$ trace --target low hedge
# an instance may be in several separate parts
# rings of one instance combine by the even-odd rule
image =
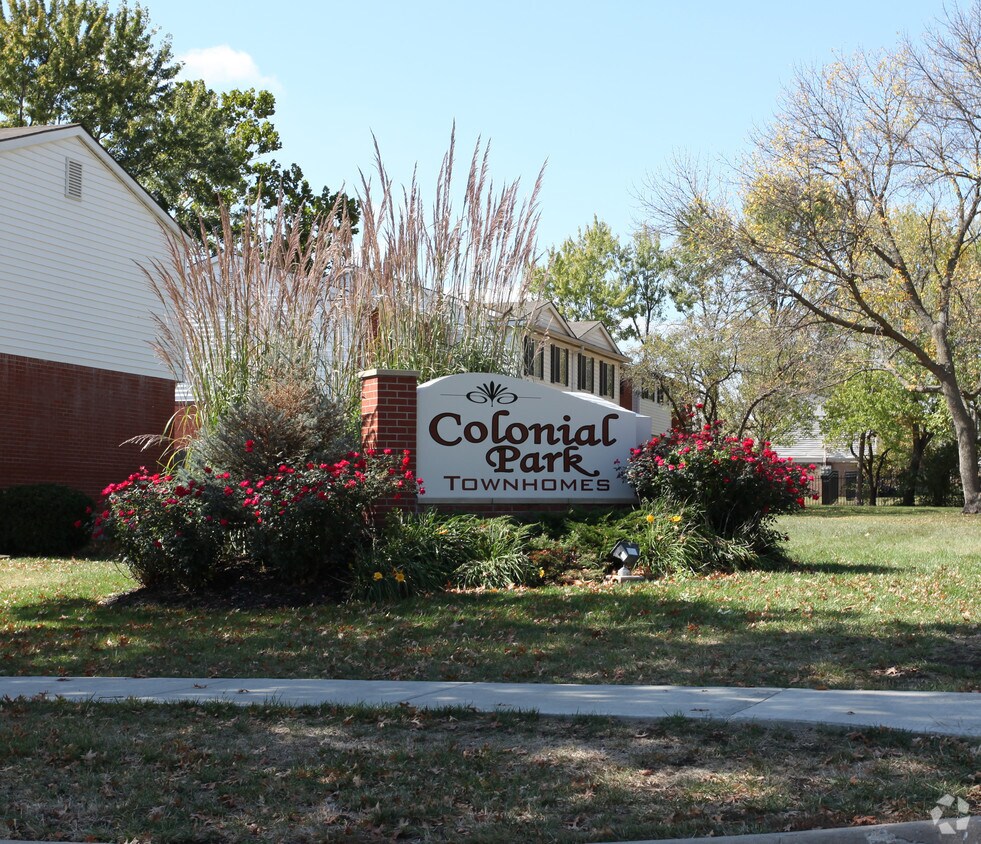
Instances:
[[[93,502],[85,493],[65,485],[46,483],[15,486],[0,490],[0,553],[21,556],[61,556],[70,555],[85,547],[89,540],[89,523]]]

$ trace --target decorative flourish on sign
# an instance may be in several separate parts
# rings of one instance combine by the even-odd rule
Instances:
[[[506,405],[514,403],[518,397],[516,394],[510,391],[503,385],[491,381],[482,385],[476,389],[466,394],[466,399],[474,403],[484,404],[488,402],[491,406],[498,405]]]

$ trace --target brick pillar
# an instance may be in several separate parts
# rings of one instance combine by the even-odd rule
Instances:
[[[399,454],[405,450],[410,450],[410,467],[414,473],[416,468],[417,381],[418,373],[413,371],[373,369],[361,373],[361,434],[362,448],[380,450],[388,448]],[[396,501],[382,502],[382,510],[397,506],[414,510],[416,503],[416,496],[413,492]]]

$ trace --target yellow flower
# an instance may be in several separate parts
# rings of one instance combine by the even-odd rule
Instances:
[[[406,580],[404,573],[400,572],[401,571],[396,571],[394,575],[395,579],[398,583],[402,583]]]
[[[655,518],[653,514],[647,514],[646,519],[647,523],[650,524],[654,522]]]
[[[678,523],[682,521],[682,517],[679,515],[674,515],[670,517],[670,521],[674,523]]]
[[[376,581],[383,579],[383,575],[380,571],[375,571],[373,575],[373,579]]]
[[[545,577],[545,572],[544,568],[540,568],[539,571],[539,576],[543,578]]]

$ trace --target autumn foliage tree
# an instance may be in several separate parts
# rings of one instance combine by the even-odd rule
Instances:
[[[978,240],[981,202],[981,10],[977,1],[967,11],[955,11],[920,45],[907,44],[888,55],[857,55],[817,71],[803,71],[784,97],[780,114],[758,138],[754,152],[739,172],[738,203],[713,187],[694,168],[680,167],[676,178],[653,185],[652,204],[681,239],[699,243],[741,266],[762,289],[788,296],[826,323],[882,341],[907,355],[925,377],[908,386],[943,394],[957,443],[965,513],[981,513],[978,467],[978,424],[973,408],[981,389],[981,264]]]

